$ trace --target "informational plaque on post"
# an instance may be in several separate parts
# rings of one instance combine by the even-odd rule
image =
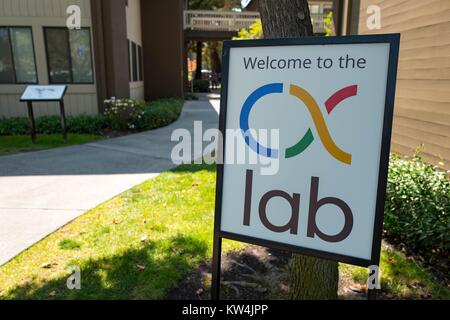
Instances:
[[[20,100],[21,102],[36,101],[36,102],[41,101],[61,101],[64,97],[67,87],[66,85],[29,85],[25,90]]]
[[[20,99],[21,102],[26,102],[27,104],[28,114],[30,122],[30,132],[33,143],[36,143],[37,139],[36,132],[36,125],[34,115],[33,106],[33,102],[58,102],[60,110],[60,119],[63,138],[65,143],[67,140],[67,132],[65,111],[64,102],[64,97],[68,87],[65,85],[31,85],[27,86]]]

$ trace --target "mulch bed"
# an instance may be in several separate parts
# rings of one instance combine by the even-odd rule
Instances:
[[[222,276],[221,299],[228,300],[255,300],[288,299],[289,269],[289,264],[291,260],[291,254],[284,252],[252,245],[247,247],[240,252],[232,252],[222,258]],[[206,300],[210,299],[210,295],[209,288],[211,276],[211,268],[209,263],[202,263],[197,270],[192,273],[175,288],[169,292],[166,298],[170,300]],[[351,279],[341,277],[339,287],[339,295],[341,299],[352,300],[362,300],[366,299],[365,287],[356,283]],[[388,299],[399,299],[386,291],[379,294],[378,298],[383,300]]]

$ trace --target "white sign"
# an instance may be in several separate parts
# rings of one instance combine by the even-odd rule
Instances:
[[[58,101],[62,100],[67,89],[67,86],[63,85],[41,85],[43,86],[35,85],[29,85],[25,90],[20,100],[23,101]]]
[[[272,159],[279,162],[278,171],[271,175],[261,174],[261,164],[224,164],[219,175],[221,182],[219,233],[224,237],[261,244],[292,248],[304,253],[366,266],[378,258],[381,233],[384,194],[389,148],[399,39],[397,35],[324,39],[322,44],[318,38],[302,40],[273,40],[242,42],[228,42],[225,47],[225,56],[228,73],[225,78],[225,93],[222,110],[226,114],[221,125],[222,130],[241,130],[243,145],[236,151]],[[275,145],[259,139],[256,133],[260,130],[279,130],[279,143]],[[224,150],[225,158],[233,143],[227,139]]]

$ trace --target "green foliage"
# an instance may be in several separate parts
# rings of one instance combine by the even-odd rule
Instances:
[[[67,118],[67,125],[69,133],[82,134],[100,134],[104,129],[108,127],[108,120],[105,116],[101,115],[94,116],[84,115],[79,115],[81,116],[71,117]]]
[[[240,0],[189,0],[188,2],[188,6],[189,10],[218,10],[220,9],[229,10],[242,7],[240,6]]]
[[[251,25],[247,31],[247,29],[243,29],[239,32],[237,37],[233,37],[233,40],[241,40],[262,39],[263,37],[263,31],[262,24],[261,20],[258,20],[258,21]]]
[[[95,116],[83,115],[73,117],[67,117],[67,129],[69,133],[86,134],[99,134],[102,130],[108,126],[107,119],[103,116],[99,115]],[[0,136],[8,136],[27,135],[30,133],[29,120],[23,117],[18,117],[14,118],[0,118]],[[36,130],[38,134],[57,134],[61,133],[61,125],[59,116],[43,116],[35,119],[36,125]]]
[[[29,133],[30,132],[29,127],[29,122],[27,118],[21,118],[17,117],[15,118],[0,118],[0,136],[13,135],[24,135]]]
[[[328,36],[332,36],[333,28],[333,13],[331,10],[324,19],[324,23],[325,25],[324,27],[326,34],[324,35]]]
[[[144,114],[145,102],[141,100],[127,99],[120,99],[112,98],[104,101],[105,107],[104,115],[108,118],[110,126],[113,130],[124,131],[136,131],[141,120]]]
[[[409,249],[422,255],[431,263],[440,263],[448,264],[448,258],[450,246],[450,181],[446,172],[441,171],[429,164],[422,162],[421,155],[417,154],[411,159],[403,159],[396,155],[391,156],[389,175],[387,189],[387,199],[385,205],[385,232],[387,237],[397,242],[404,243]],[[450,267],[446,264],[445,268]]]
[[[194,92],[206,93],[210,92],[209,83],[209,81],[207,80],[194,80],[193,82],[193,86]]]
[[[143,115],[138,124],[137,129],[141,131],[145,131],[163,127],[168,125],[176,121],[179,117],[181,113],[184,101],[180,99],[168,98],[170,99],[164,99],[158,100],[148,103],[145,107]]]
[[[61,250],[76,250],[81,248],[81,244],[78,242],[73,240],[67,239],[63,239],[65,240],[61,240],[58,245]]]
[[[178,119],[181,112],[184,101],[180,99],[165,99],[146,103],[143,101],[139,101],[127,99],[119,100],[107,100],[107,103],[105,115],[99,115],[93,116],[87,115],[83,115],[67,118],[67,127],[68,133],[73,134],[100,135],[107,129],[126,131],[143,131],[150,130],[166,126],[172,123]],[[29,120],[26,118],[0,118],[0,136],[28,136],[30,132],[29,125]],[[36,118],[36,130],[38,135],[61,135],[60,117],[56,116],[44,116]],[[196,99],[193,95],[189,100],[194,100]]]

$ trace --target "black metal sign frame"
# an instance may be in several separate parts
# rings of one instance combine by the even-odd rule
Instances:
[[[369,260],[307,248],[226,232],[221,230],[223,180],[225,167],[223,163],[217,165],[217,182],[215,216],[213,253],[212,268],[212,277],[211,296],[213,300],[218,300],[220,296],[220,285],[222,240],[227,239],[289,251],[295,253],[327,259],[364,267],[379,266],[384,214],[384,208],[389,160],[395,95],[400,38],[400,34],[384,34],[382,35],[346,36],[332,37],[314,37],[279,39],[234,41],[225,41],[223,56],[223,74],[219,128],[224,140],[222,146],[226,146],[225,137],[226,125],[230,54],[231,48],[250,47],[318,45],[386,43],[390,45],[386,91],[383,130],[377,192],[374,230],[373,234],[371,260]],[[369,290],[369,299],[375,299],[375,290]],[[220,158],[225,159],[225,149],[218,151],[223,153]]]

